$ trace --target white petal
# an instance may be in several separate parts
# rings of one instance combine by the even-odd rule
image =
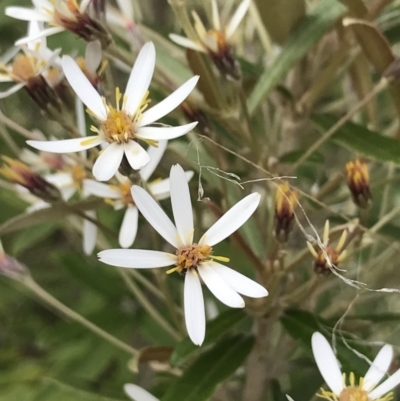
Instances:
[[[92,74],[96,74],[97,69],[99,66],[102,60],[102,49],[100,41],[96,40],[87,44],[85,55],[85,61],[87,70]]]
[[[184,305],[185,321],[188,334],[194,344],[201,346],[205,337],[205,319],[204,300],[200,280],[195,271],[188,270],[185,277],[184,292]]]
[[[222,241],[238,229],[250,218],[258,206],[261,198],[260,194],[256,193],[252,193],[240,201],[230,209],[215,223],[211,226],[199,241],[200,245],[206,244],[212,246]]]
[[[59,188],[73,185],[74,182],[72,177],[70,173],[58,172],[60,173],[56,173],[43,176],[47,181],[56,186]]]
[[[205,51],[204,47],[197,43],[185,37],[179,35],[173,34],[169,34],[169,38],[174,42],[179,45],[193,50],[201,52],[205,52]]]
[[[26,85],[26,83],[24,82],[13,85],[8,90],[0,92],[0,99],[3,99],[8,97],[20,90],[20,89]]]
[[[385,375],[391,363],[393,355],[393,350],[391,346],[387,344],[381,349],[372,363],[366,374],[364,378],[363,387],[364,390],[368,391],[377,385],[382,379]]]
[[[78,96],[75,96],[75,107],[77,118],[77,124],[78,130],[81,136],[84,137],[86,136],[86,127],[85,112],[83,104],[81,100]]]
[[[62,67],[65,75],[69,83],[75,92],[82,101],[100,120],[104,120],[107,118],[107,114],[105,106],[101,97],[74,60],[69,56],[63,56],[62,61]]]
[[[43,23],[39,21],[31,20],[30,19],[28,26],[28,37],[35,36],[40,33],[43,28]],[[29,50],[35,51],[37,45],[41,45],[41,41],[38,41],[34,42],[30,42],[27,46]],[[43,42],[46,42],[45,38]]]
[[[15,43],[16,46],[21,46],[21,45],[29,43],[29,42],[37,40],[47,36],[50,36],[57,33],[65,31],[64,30],[64,28],[60,27],[52,27],[43,30],[35,36],[25,37],[18,40]]]
[[[148,183],[148,186],[151,193],[154,198],[158,200],[162,200],[167,198],[170,197],[170,179],[165,179],[163,180],[158,180]],[[188,171],[184,173],[188,182],[193,177],[194,173],[193,171]]]
[[[144,140],[147,139],[159,141],[157,140],[167,140],[176,138],[184,135],[193,129],[197,125],[197,121],[192,123],[186,124],[181,126],[173,127],[142,127],[138,128],[137,133],[137,137]]]
[[[144,167],[150,162],[150,158],[148,154],[144,148],[136,142],[131,139],[129,142],[123,145],[124,152],[127,159],[130,165],[134,170],[138,170]]]
[[[222,30],[221,29],[220,20],[217,2],[216,0],[211,0],[212,10],[212,14],[213,28],[218,31]]]
[[[5,75],[4,76],[0,76],[0,82],[11,82],[14,80],[10,77]]]
[[[209,263],[201,263],[198,269],[199,274],[202,279],[206,285],[216,298],[226,305],[233,308],[243,308],[245,305],[245,303],[241,296],[228,284],[224,281],[222,277],[215,271],[213,269]]]
[[[47,16],[43,13],[34,9],[32,9],[21,7],[16,7],[12,6],[10,7],[6,7],[5,11],[5,15],[14,18],[21,20],[28,21],[36,20],[37,21],[51,21],[51,18],[52,19],[50,15]]]
[[[83,226],[83,249],[85,254],[87,255],[91,255],[95,247],[97,238],[97,228],[96,224],[95,224],[90,221],[86,219],[84,219]],[[93,219],[97,219],[96,212],[92,210],[88,211],[86,211],[85,214]]]
[[[77,189],[73,186],[68,187],[60,188],[61,195],[63,200],[67,201],[75,194],[76,190]]]
[[[79,12],[83,14],[84,12],[85,14],[86,9],[92,0],[82,0],[79,6]]]
[[[132,196],[136,205],[145,218],[162,237],[173,246],[177,249],[179,247],[178,240],[178,234],[177,230],[169,218],[153,198],[141,187],[134,185],[131,190]]]
[[[194,76],[187,81],[166,98],[155,106],[144,112],[142,118],[139,123],[139,127],[148,125],[158,120],[168,114],[182,103],[192,91],[196,85],[199,79],[199,76]]]
[[[251,2],[251,0],[243,0],[237,9],[235,13],[231,19],[226,29],[226,38],[228,39],[233,35],[237,28],[240,23],[244,17]]]
[[[125,93],[127,97],[127,101],[124,109],[130,114],[133,115],[136,111],[140,103],[143,99],[150,85],[154,70],[156,57],[155,48],[153,42],[147,42],[142,48],[136,60],[128,81]]]
[[[144,389],[134,384],[125,384],[124,386],[124,390],[125,392],[132,400],[137,401],[159,401],[158,399]]]
[[[96,180],[85,179],[83,182],[84,191],[89,195],[93,195],[102,198],[118,199],[121,198],[121,193],[118,189],[114,188],[109,185],[95,181]]]
[[[114,249],[110,250],[106,250],[98,253],[99,260],[104,263],[115,266],[130,268],[153,268],[166,267],[176,263],[176,256],[164,252],[147,250],[129,249]]]
[[[374,400],[381,397],[390,391],[400,383],[400,369],[399,369],[391,376],[380,385],[374,389],[374,390],[369,393],[369,398],[370,400]]]
[[[334,394],[339,395],[343,389],[343,382],[342,375],[338,361],[329,343],[323,335],[319,332],[315,332],[312,337],[312,348],[314,357],[319,370],[326,384],[327,384]]]
[[[147,182],[150,177],[158,165],[161,159],[165,152],[168,142],[167,140],[158,142],[158,147],[151,146],[146,150],[150,158],[150,162],[144,167],[139,172],[141,177],[143,181]]]
[[[36,149],[43,151],[54,153],[67,153],[76,152],[92,148],[102,143],[105,140],[99,136],[90,136],[92,137],[80,138],[76,138],[63,140],[47,141],[38,141],[30,140],[26,141],[26,143]]]
[[[125,18],[132,19],[133,21],[134,13],[133,6],[133,2],[130,0],[116,0],[118,6]]]
[[[114,176],[118,169],[121,163],[124,153],[124,147],[117,143],[113,143],[105,149],[99,156],[94,164],[92,172],[96,180],[101,181],[106,181],[110,179]]]
[[[119,234],[119,243],[122,248],[129,248],[133,243],[136,237],[138,225],[138,211],[137,207],[133,206],[129,206],[126,210],[120,229]]]
[[[268,295],[268,291],[264,287],[240,273],[228,267],[213,261],[209,263],[213,270],[217,272],[220,277],[225,281],[237,292],[244,295],[249,297],[256,298],[264,297]]]
[[[193,224],[193,215],[189,189],[185,173],[181,166],[178,164],[171,167],[170,180],[171,201],[175,223],[179,236],[180,241],[186,246],[191,245],[193,240],[193,235],[194,231]]]

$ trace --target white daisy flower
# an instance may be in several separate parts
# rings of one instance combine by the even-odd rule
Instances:
[[[319,370],[326,383],[331,391],[321,389],[321,393],[317,395],[330,401],[371,401],[375,400],[384,401],[388,401],[393,398],[393,394],[391,390],[400,383],[400,369],[382,383],[378,385],[387,373],[393,357],[393,350],[390,345],[386,345],[381,349],[368,370],[364,378],[360,378],[357,386],[353,372],[348,375],[348,383],[350,384],[346,385],[346,374],[341,372],[340,365],[329,343],[321,333],[317,332],[312,335],[312,350]]]
[[[216,0],[211,0],[212,12],[212,28],[207,30],[196,12],[192,10],[192,14],[194,21],[194,26],[197,36],[194,40],[175,34],[169,34],[170,39],[179,45],[197,51],[209,54],[217,67],[222,73],[229,75],[236,79],[240,78],[240,71],[236,61],[231,54],[231,47],[229,43],[232,37],[246,13],[252,0],[243,0],[227,25],[223,27],[220,20],[218,8]]]
[[[42,30],[35,35],[22,38],[17,41],[16,45],[25,44],[43,37],[46,37],[67,30],[71,31],[78,35],[87,41],[91,41],[97,39],[103,39],[106,43],[109,39],[107,33],[99,23],[91,18],[86,12],[88,6],[91,0],[82,0],[79,5],[77,0],[31,0],[35,8],[30,8],[15,6],[6,7],[5,14],[10,17],[26,21],[38,21],[47,24],[47,28]]]
[[[141,387],[134,384],[125,384],[124,386],[124,390],[127,395],[134,401],[159,401],[158,399],[151,394],[146,390]]]
[[[157,146],[159,141],[180,137],[194,128],[197,122],[175,127],[151,126],[158,120],[176,108],[190,93],[194,88],[198,80],[198,76],[191,78],[178,89],[157,105],[145,111],[150,101],[148,97],[148,90],[155,66],[155,49],[153,43],[149,41],[141,50],[130,75],[124,96],[116,88],[116,107],[109,105],[98,93],[72,58],[64,55],[62,62],[65,75],[77,95],[88,108],[90,113],[99,123],[99,128],[92,126],[91,130],[98,134],[90,137],[53,141],[27,141],[27,143],[37,149],[50,152],[61,153],[76,152],[91,148],[104,143],[109,144],[100,155],[93,166],[93,176],[100,181],[106,181],[112,178],[119,167],[124,154],[133,170],[139,170],[149,163],[150,157],[137,141],[141,140],[153,146]],[[121,99],[123,99],[121,108],[120,105]]]
[[[102,251],[98,254],[100,261],[115,266],[129,268],[155,268],[176,265],[166,273],[171,273],[176,271],[185,275],[184,296],[184,304],[186,325],[189,336],[195,345],[202,345],[205,335],[205,313],[203,296],[200,279],[204,282],[212,293],[223,303],[230,307],[241,308],[246,304],[240,294],[256,298],[269,295],[264,287],[234,270],[216,261],[229,262],[228,258],[213,255],[213,246],[222,241],[244,224],[255,211],[260,201],[260,196],[257,192],[249,195],[236,204],[211,227],[206,232],[197,243],[193,241],[194,230],[191,200],[186,176],[184,171],[180,165],[176,165],[171,168],[170,179],[171,201],[175,223],[175,226],[155,200],[142,188],[138,186],[132,186],[132,194],[135,204],[146,219],[162,237],[176,249],[175,254],[148,250],[123,250],[119,249]]]
[[[84,188],[87,193],[103,198],[114,207],[115,210],[126,208],[125,214],[119,232],[119,243],[122,248],[129,248],[133,244],[136,237],[138,225],[138,210],[133,200],[131,193],[131,181],[127,178],[117,173],[116,177],[120,185],[108,185],[92,180],[84,180]],[[156,168],[165,151],[167,145],[167,141],[160,141],[158,148],[150,148],[148,151],[151,157],[151,162],[139,172],[142,181],[143,181],[151,194],[155,199],[160,200],[167,198],[170,194],[170,180],[168,179],[147,182],[150,177]],[[188,181],[193,177],[193,171],[187,171],[186,176]]]
[[[8,59],[1,60],[0,65],[0,82],[14,82],[15,84],[5,91],[0,92],[0,99],[5,98],[15,93],[24,87],[27,87],[29,93],[30,90],[37,91],[37,85],[40,84],[40,79],[43,79],[42,85],[51,84],[49,78],[51,67],[56,66],[60,60],[59,55],[61,49],[56,49],[54,52],[47,48],[46,39],[34,41],[22,47],[20,52],[11,54],[15,55],[12,60]],[[34,37],[40,31],[41,25],[36,21],[30,21],[28,31],[28,37]],[[36,89],[30,88],[35,85]],[[39,80],[34,79],[39,76]]]

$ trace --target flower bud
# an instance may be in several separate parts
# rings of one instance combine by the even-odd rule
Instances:
[[[2,158],[4,162],[8,164],[0,168],[0,173],[11,182],[18,184],[28,189],[31,193],[47,202],[53,202],[61,200],[61,193],[54,185],[48,182],[40,175],[32,170],[26,165],[20,161],[4,156]]]
[[[293,227],[294,217],[294,208],[296,207],[298,199],[298,192],[291,190],[291,189],[287,182],[282,182],[277,189],[275,200],[275,215],[274,232],[276,239],[280,242],[287,242],[290,233]]]
[[[367,165],[363,162],[357,159],[346,164],[347,179],[347,183],[351,193],[353,201],[357,205],[361,208],[365,208],[369,206],[371,202],[372,198],[369,185],[369,174]]]
[[[21,279],[25,277],[30,276],[29,270],[25,266],[21,264],[15,259],[5,254],[0,243],[0,274],[8,277],[14,279]]]

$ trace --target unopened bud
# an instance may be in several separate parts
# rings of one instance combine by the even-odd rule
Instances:
[[[298,199],[298,195],[297,191],[293,191],[290,187],[287,182],[282,182],[277,189],[275,201],[275,215],[274,232],[276,239],[280,242],[287,242],[290,233],[293,227],[294,219],[294,210],[297,204]]]
[[[197,130],[206,135],[210,133],[212,129],[211,123],[205,113],[199,109],[193,107],[187,102],[183,102],[181,105],[181,109],[190,122],[198,122],[196,129]]]
[[[369,174],[367,165],[363,162],[357,159],[346,164],[347,179],[347,183],[351,193],[353,201],[357,205],[361,208],[365,208],[369,206],[371,202],[372,198],[369,185]]]
[[[2,158],[6,165],[0,168],[0,174],[1,174],[10,181],[26,188],[34,195],[47,202],[53,202],[61,200],[61,194],[57,187],[47,181],[40,175],[32,170],[26,165],[20,161],[4,156]]]
[[[0,248],[0,274],[8,277],[14,279],[21,279],[30,275],[29,271],[26,266],[25,266],[20,263],[15,259],[6,255]]]
[[[49,84],[46,80],[42,75],[38,75],[29,78],[26,82],[25,88],[30,96],[37,104],[43,111],[47,111],[50,106],[60,112],[62,111],[61,106],[61,101],[56,92]]]

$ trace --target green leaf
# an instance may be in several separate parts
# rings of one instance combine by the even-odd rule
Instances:
[[[325,33],[346,10],[346,7],[336,0],[321,0],[310,14],[305,17],[303,21],[287,42],[278,56],[264,72],[249,97],[248,102],[249,111],[252,115],[262,102],[268,95],[275,86],[279,84],[282,79],[298,60],[306,54],[321,38]]]
[[[207,324],[207,330],[205,340],[202,347],[204,347],[213,343],[229,329],[244,318],[246,315],[242,310],[236,309],[231,309],[224,312]],[[187,337],[176,347],[171,357],[170,362],[171,366],[176,367],[187,361],[187,359],[199,350],[198,346],[194,345],[192,341]]]
[[[172,384],[162,398],[161,401],[204,401],[210,398],[218,384],[226,379],[235,372],[236,369],[240,367],[253,347],[254,338],[251,336],[240,334],[227,339],[223,339],[213,347],[198,358],[184,373],[174,384]]]
[[[392,138],[385,137],[376,132],[371,131],[363,126],[351,122],[347,122],[332,136],[331,140],[351,151],[356,152],[373,159],[384,162],[392,162],[400,166],[400,141]],[[312,121],[324,132],[330,129],[330,127],[337,122],[337,117],[326,115],[316,115],[312,117]]]

